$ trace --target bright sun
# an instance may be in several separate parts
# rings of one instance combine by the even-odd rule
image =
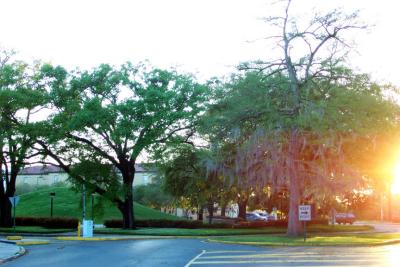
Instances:
[[[392,194],[400,194],[400,164],[397,164],[394,170],[394,178],[393,183],[391,187]]]

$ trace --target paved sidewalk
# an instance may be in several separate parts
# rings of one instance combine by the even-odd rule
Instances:
[[[25,249],[22,247],[12,244],[0,242],[0,264],[5,262],[14,258],[16,258],[24,254],[25,253]]]

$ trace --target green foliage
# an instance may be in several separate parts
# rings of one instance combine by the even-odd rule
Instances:
[[[116,204],[125,215],[126,227],[133,227],[132,202],[132,187],[135,171],[135,163],[140,153],[160,154],[170,145],[189,141],[192,135],[199,115],[205,108],[204,103],[207,99],[208,87],[195,82],[193,77],[175,72],[153,68],[140,64],[135,66],[128,63],[117,68],[104,64],[90,71],[67,73],[61,68],[48,65],[43,66],[42,73],[50,82],[50,91],[48,95],[51,104],[57,112],[44,123],[39,124],[41,128],[49,130],[38,133],[43,154],[57,161],[71,176],[71,180],[79,185],[85,183],[88,190],[97,192]],[[120,173],[122,180],[117,177],[116,172]]]
[[[160,183],[151,183],[151,184],[135,186],[133,191],[134,201],[135,201],[145,206],[157,209],[164,207],[170,206],[173,204],[173,200],[171,196],[167,193],[162,190]]]
[[[30,130],[34,128],[32,122],[32,116],[42,108],[43,108],[46,102],[44,86],[45,82],[38,77],[39,70],[36,65],[31,67],[23,62],[10,60],[13,53],[0,50],[0,175],[1,179],[0,186],[0,226],[12,226],[11,213],[11,207],[8,201],[8,197],[14,196],[17,176],[19,172],[30,158],[34,157],[35,153],[31,149],[34,143],[33,139],[30,135]]]
[[[225,187],[221,176],[220,176],[209,167],[213,164],[213,161],[209,151],[197,149],[189,145],[184,146],[180,146],[177,150],[173,151],[171,160],[164,163],[160,168],[163,172],[164,176],[164,190],[169,193],[178,201],[180,205],[185,207],[196,208],[204,206],[207,203],[213,203],[219,200],[221,191]]]

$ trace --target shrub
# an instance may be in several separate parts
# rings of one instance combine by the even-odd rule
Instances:
[[[329,220],[324,218],[317,218],[319,219],[314,219],[306,223],[309,225],[313,225],[317,224],[322,225],[327,225],[329,224]]]
[[[229,223],[221,223],[205,224],[200,221],[176,220],[159,219],[157,220],[136,220],[135,223],[137,227],[169,228],[182,228],[187,229],[210,228],[250,228],[273,227],[288,227],[288,220],[264,221],[252,221],[252,222],[240,220],[236,220],[235,224]],[[122,220],[118,219],[113,219],[104,221],[104,225],[108,228],[122,228],[123,226]],[[309,225],[318,224],[328,225],[328,220],[324,219],[317,219],[306,223]]]
[[[188,228],[186,229],[202,228],[205,226],[201,221],[197,221],[177,220],[155,219],[153,220],[136,220],[134,224],[138,227],[144,227],[165,228]],[[122,220],[117,219],[114,219],[110,220],[106,220],[103,224],[108,228],[122,228],[123,225]]]
[[[238,221],[233,225],[230,223],[221,223],[205,224],[200,221],[174,220],[159,219],[161,220],[136,220],[135,222],[137,227],[143,227],[166,228],[183,228],[187,229],[210,228],[246,228],[269,227],[287,227],[287,221],[276,221],[266,222],[258,221],[256,222]],[[114,219],[112,220],[106,220],[103,224],[108,228],[122,228],[123,224],[121,219]]]
[[[242,221],[238,223],[233,226],[235,228],[252,228],[271,227],[287,227],[288,223],[286,220],[278,220],[274,221]]]
[[[79,219],[75,218],[55,217],[16,217],[16,225],[21,226],[40,226],[48,228],[56,229],[57,228],[77,228]]]

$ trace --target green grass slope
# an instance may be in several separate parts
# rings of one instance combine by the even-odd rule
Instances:
[[[75,192],[69,188],[65,187],[54,187],[52,188],[44,189],[20,195],[20,200],[16,210],[17,217],[23,216],[50,217],[50,192],[55,192],[56,194],[53,201],[53,217],[73,217],[82,218],[82,194]],[[100,223],[107,219],[121,219],[121,214],[114,204],[106,200],[103,200],[103,207],[99,208],[98,204],[100,196],[96,196],[94,201],[95,219],[96,223]],[[167,219],[176,220],[181,218],[163,213],[136,203],[134,203],[134,211],[136,219]],[[86,196],[86,218],[91,218],[91,200],[90,196]]]

